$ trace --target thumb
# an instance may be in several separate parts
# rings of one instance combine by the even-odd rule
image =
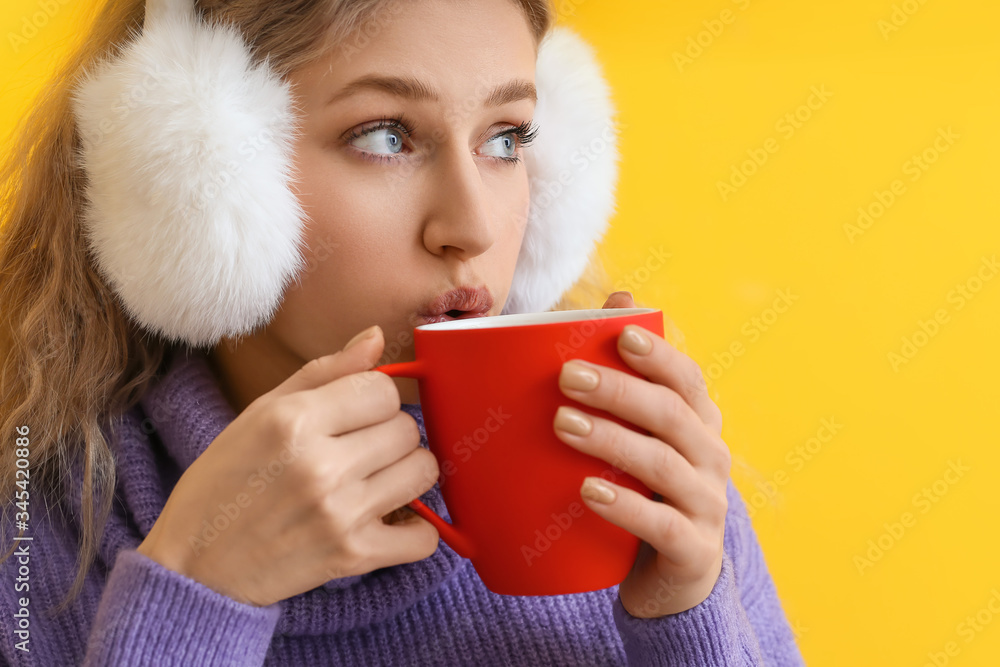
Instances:
[[[384,349],[384,334],[379,325],[373,325],[354,336],[340,351],[314,359],[307,363],[275,389],[272,394],[281,395],[297,391],[313,389],[345,376],[369,370],[374,367]]]
[[[636,307],[631,293],[627,291],[618,291],[612,293],[608,298],[602,308],[632,308]]]

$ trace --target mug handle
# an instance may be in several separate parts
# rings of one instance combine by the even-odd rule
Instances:
[[[435,526],[443,540],[461,557],[471,559],[475,550],[468,537],[454,526],[443,519],[418,499],[414,499],[407,505],[420,516]],[[403,377],[420,380],[426,378],[424,363],[420,360],[402,362],[380,366],[373,369],[384,373],[392,377]]]

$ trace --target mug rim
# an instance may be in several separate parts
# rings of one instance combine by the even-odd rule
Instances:
[[[537,313],[521,313],[460,319],[421,325],[414,329],[431,332],[436,331],[473,330],[529,326],[534,326],[601,319],[607,319],[659,312],[659,308],[610,308],[606,309],[592,309],[549,311]]]

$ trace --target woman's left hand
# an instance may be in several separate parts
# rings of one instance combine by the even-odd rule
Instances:
[[[554,422],[555,433],[563,442],[609,463],[638,479],[663,499],[649,499],[630,489],[589,476],[580,491],[585,503],[594,512],[643,540],[636,562],[618,588],[624,609],[637,618],[655,618],[691,609],[709,596],[722,570],[724,523],[728,507],[726,491],[731,465],[730,450],[721,437],[721,412],[709,396],[699,365],[662,338],[636,325],[628,325],[618,340],[618,352],[628,366],[644,377],[636,377],[609,367],[573,360],[565,362],[558,382],[564,395],[585,405],[605,411],[652,434],[648,436],[568,406],[559,407]],[[606,504],[589,499],[590,483],[595,480],[613,491],[615,498]],[[629,292],[614,292],[603,308],[636,308]],[[577,425],[576,432],[588,431],[588,435],[576,435],[563,428]],[[588,385],[584,372],[591,375]],[[571,388],[593,385],[590,389]]]

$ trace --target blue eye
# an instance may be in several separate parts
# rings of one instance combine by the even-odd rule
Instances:
[[[387,163],[398,160],[406,141],[412,134],[414,125],[400,115],[395,117],[384,117],[371,126],[357,130],[352,130],[345,140],[349,144],[359,149],[364,159],[374,162]],[[515,127],[510,128],[489,139],[486,144],[499,144],[501,153],[489,156],[509,164],[515,164],[521,162],[521,156],[517,155],[517,149],[529,145],[538,131],[529,120]]]
[[[491,143],[501,139],[503,154],[495,157],[509,164],[515,164],[521,162],[521,156],[517,155],[516,152],[518,147],[523,148],[529,145],[535,137],[538,131],[531,121],[526,121],[515,127],[510,128],[498,135],[494,137],[487,143]]]
[[[486,143],[493,143],[502,140],[501,144],[503,153],[504,154],[496,156],[502,159],[512,159],[515,155],[517,147],[516,133],[513,129],[506,132],[505,134],[495,137]]]
[[[359,130],[353,129],[345,139],[346,143],[359,149],[365,159],[376,162],[390,162],[396,160],[396,156],[401,152],[406,138],[410,137],[412,125],[401,116],[395,117],[384,117],[371,126]]]
[[[399,153],[402,149],[403,145],[403,133],[396,128],[390,127],[385,128],[375,128],[365,131],[357,138],[362,141],[352,140],[352,144],[366,151],[377,154],[384,154],[381,149],[387,149],[389,153],[394,155]]]

